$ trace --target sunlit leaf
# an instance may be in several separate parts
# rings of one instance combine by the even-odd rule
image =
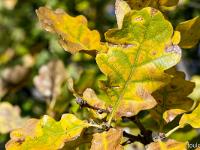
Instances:
[[[168,140],[167,142],[157,141],[159,142],[154,142],[152,143],[147,146],[147,150],[187,150],[187,142],[178,142],[174,140]]]
[[[94,91],[91,89],[89,88],[85,90],[83,94],[83,99],[90,105],[96,108],[100,108],[106,110],[106,105],[104,101],[98,98],[98,97]],[[95,118],[96,117],[100,119],[105,118],[106,114],[107,113],[99,113],[95,110],[89,109],[93,114]]]
[[[6,102],[1,102],[0,105],[0,133],[4,134],[9,132],[15,129],[22,127],[27,119],[26,118],[22,118],[20,115],[20,111],[19,107],[15,106],[12,106],[10,103]]]
[[[173,35],[173,29],[171,25],[160,12],[152,8],[145,8],[140,11],[132,11],[125,16],[122,29],[112,29],[105,33],[107,41],[117,45],[110,45],[108,53],[97,54],[96,61],[100,69],[108,78],[107,82],[104,83],[104,91],[106,91],[110,98],[110,107],[113,109],[109,119],[125,116],[129,117],[137,114],[139,111],[149,109],[155,106],[156,102],[151,93],[168,83],[170,78],[170,76],[163,72],[179,62],[181,55],[181,49],[176,45],[171,45],[172,43],[171,39]]]
[[[179,45],[183,48],[191,48],[198,44],[198,43],[200,39],[200,17],[198,17],[200,16],[196,17],[190,20],[183,22],[180,23],[176,28],[176,30],[180,32],[181,34],[181,41]]]
[[[130,10],[131,12],[131,9],[127,3],[125,1],[121,0],[116,0],[115,7],[115,12],[117,20],[118,28],[121,29],[122,27],[124,17]]]
[[[200,116],[199,118],[200,114],[200,105],[198,105],[198,106],[192,113],[188,114],[183,114],[183,117],[182,115],[180,122],[179,120],[179,124],[182,128],[183,127],[188,124],[190,125],[194,128],[200,128]]]
[[[191,80],[191,81],[195,83],[195,87],[193,91],[189,96],[191,98],[196,101],[200,100],[200,76],[193,76]]]
[[[92,145],[90,150],[123,150],[123,148],[120,144],[122,137],[122,130],[118,129],[115,129],[113,128],[108,131],[104,131],[103,133],[97,133],[93,135]]]
[[[105,112],[98,112],[98,107],[99,109],[99,111],[103,109],[104,110],[106,110],[106,103],[96,95],[95,91],[89,88],[87,88],[83,93],[81,97],[77,92],[75,88],[74,90],[74,83],[72,78],[68,78],[68,87],[71,92],[74,93],[75,96],[77,96],[77,98],[83,99],[83,101],[87,103],[90,106],[94,108],[92,109],[93,108],[89,108],[88,107],[89,113],[90,111],[93,116],[93,117],[101,119],[105,118],[107,114]]]
[[[174,76],[171,80],[169,84],[153,93],[153,96],[156,100],[158,104],[157,105],[157,106],[150,110],[151,114],[155,120],[157,120],[159,124],[161,124],[163,117],[166,122],[170,122],[178,115],[190,110],[193,104],[193,100],[187,97],[193,90],[194,86],[195,86],[194,83],[185,80],[185,74],[182,72],[178,71],[177,72],[175,68],[173,68],[166,71],[166,73],[167,73]]]
[[[174,45],[178,45],[180,43],[181,37],[181,36],[179,31],[174,31],[174,36],[173,34],[172,42]]]
[[[186,112],[186,110],[180,109],[169,109],[171,110],[166,110],[163,114],[163,119],[168,123],[174,120],[176,117],[177,116]]]
[[[63,147],[65,142],[66,143],[72,141],[79,137],[84,128],[86,128],[90,126],[90,124],[89,124],[85,121],[80,120],[73,115],[71,114],[67,114],[63,115],[60,121],[56,121],[48,116],[44,116],[43,118],[39,120],[35,119],[30,119],[23,128],[11,132],[11,139],[6,145],[6,149],[9,150],[40,150],[38,149],[47,150],[54,150],[59,149]]]
[[[43,28],[48,31],[51,32],[56,33],[60,38],[60,43],[65,50],[70,52],[71,53],[75,53],[81,51],[85,51],[89,53],[103,50],[105,47],[101,44],[100,39],[100,34],[95,30],[91,31],[87,26],[87,21],[85,17],[83,16],[72,17],[66,13],[62,10],[56,10],[55,12],[45,7],[41,7],[37,10],[36,11]]]

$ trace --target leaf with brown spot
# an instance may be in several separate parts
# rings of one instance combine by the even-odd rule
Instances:
[[[60,121],[56,121],[52,118],[48,116],[44,116],[43,118],[39,120],[35,119],[30,119],[25,125],[25,126],[12,132],[11,133],[11,138],[6,145],[6,149],[9,150],[40,150],[38,149],[47,150],[54,150],[61,149],[64,145],[65,143],[70,142],[78,138],[82,132],[84,128],[90,127],[91,125],[85,121],[80,120],[73,115],[71,114],[64,114],[61,119]]]
[[[89,105],[94,107],[95,108],[99,108],[105,110],[106,110],[106,104],[103,100],[99,98],[93,90],[89,88],[88,88],[84,91],[82,99],[85,100]],[[101,119],[105,118],[107,114],[105,113],[100,113],[96,111],[98,110],[89,109],[94,116],[95,117]]]
[[[108,130],[110,131],[105,131],[101,133],[95,133],[93,136],[92,145],[90,150],[123,150],[123,148],[120,144],[122,139],[122,133],[123,133],[121,129],[116,129],[112,128],[110,129]]]
[[[170,76],[163,72],[179,62],[181,55],[181,49],[176,45],[172,45],[173,30],[172,26],[159,11],[149,7],[138,11],[131,11],[125,15],[122,29],[114,29],[108,30],[105,34],[106,40],[116,45],[110,45],[107,53],[101,53],[96,56],[96,61],[100,69],[108,78],[105,82],[101,82],[103,89],[109,97],[109,101],[106,105],[113,109],[109,117],[109,124],[113,118],[118,119],[123,116],[129,117],[137,114],[141,111],[153,108],[156,104],[156,101],[151,94],[152,93],[169,82]]]
[[[44,7],[40,7],[36,12],[41,23],[43,28],[47,31],[54,33],[55,33],[59,36],[60,40],[59,40],[62,47],[67,51],[71,53],[75,53],[80,51],[84,51],[88,53],[94,53],[97,51],[102,51],[106,49],[106,46],[102,45],[100,41],[100,34],[95,30],[91,31],[87,26],[87,21],[85,17],[81,16],[73,17],[69,15],[62,10],[56,10],[55,12],[48,8]]]
[[[187,142],[180,142],[173,140],[170,139],[165,142],[160,141],[151,143],[148,145],[147,146],[146,150],[187,150]]]

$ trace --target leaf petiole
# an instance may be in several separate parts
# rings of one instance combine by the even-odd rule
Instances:
[[[166,139],[168,136],[169,138],[169,136],[180,128],[181,128],[180,124],[179,126],[177,126],[165,134]]]

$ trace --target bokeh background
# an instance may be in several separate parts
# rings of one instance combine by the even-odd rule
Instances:
[[[34,78],[38,73],[39,68],[46,64],[51,60],[60,60],[64,63],[67,74],[73,77],[76,85],[80,93],[87,87],[97,88],[97,79],[102,78],[93,58],[85,54],[77,54],[73,56],[63,50],[58,43],[56,36],[42,30],[36,15],[35,10],[41,6],[47,6],[54,9],[61,8],[68,12],[70,15],[75,16],[81,14],[87,17],[90,29],[97,29],[101,34],[103,41],[104,39],[103,33],[110,28],[116,27],[116,22],[114,10],[114,0],[0,0],[0,81],[0,103],[5,101],[18,106],[21,112],[21,116],[26,117],[33,117],[38,118],[47,113],[48,102],[42,94],[38,91],[33,82]],[[188,20],[196,16],[200,15],[200,0],[180,0],[180,2],[176,9],[167,12],[168,16],[174,27],[179,23],[183,21]],[[194,75],[200,75],[200,45],[198,44],[195,48],[188,50],[183,50],[183,61],[178,65],[179,69],[185,71],[188,80]],[[73,97],[67,89],[65,83],[62,87],[63,93],[61,100],[57,103],[54,109],[55,113],[55,118],[59,118],[63,112],[72,112],[78,115],[85,115],[79,113],[79,106],[73,101]],[[0,149],[3,150],[5,143],[9,138],[9,134],[3,131],[3,128],[0,124]],[[194,136],[194,131],[187,132],[185,131],[176,136],[184,136],[184,134],[188,134],[189,140],[200,141],[200,136]]]

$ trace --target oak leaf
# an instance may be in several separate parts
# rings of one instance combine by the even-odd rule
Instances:
[[[169,140],[165,142],[159,141],[151,143],[148,145],[147,146],[147,150],[187,150],[187,142],[180,142],[173,140],[169,139]]]
[[[193,76],[191,80],[191,81],[195,83],[195,87],[193,91],[189,96],[191,98],[195,101],[199,101],[200,99],[200,76]]]
[[[6,102],[1,102],[0,105],[0,133],[4,134],[9,132],[15,129],[19,128],[23,126],[27,119],[28,118],[22,118],[20,115],[20,111],[19,107],[15,106],[12,106],[10,103]]]
[[[96,95],[95,91],[89,88],[88,88],[84,91],[83,96],[83,100],[84,100],[91,106],[95,108],[100,108],[104,110],[106,110],[106,103]],[[89,109],[89,111],[91,111],[94,117],[101,119],[105,118],[107,114],[105,113],[98,113],[98,111],[96,110]]]
[[[24,127],[23,127],[12,132],[11,133],[11,139],[6,145],[6,149],[9,150],[36,150],[40,149],[45,150],[56,150],[62,148],[66,142],[69,142],[74,140],[79,137],[84,128],[86,128],[90,126],[90,124],[85,121],[80,120],[73,115],[71,114],[64,114],[61,119],[60,121],[56,121],[52,118],[48,116],[44,116],[41,120],[36,119],[32,119],[28,120]]]
[[[44,96],[51,99],[56,99],[61,93],[61,86],[66,79],[67,77],[66,71],[63,62],[60,60],[53,60],[48,63],[48,64],[41,66],[41,68],[39,70],[39,75],[35,76],[34,79],[34,83],[39,92]]]
[[[115,7],[115,11],[118,27],[120,30],[122,27],[124,17],[130,10],[131,12],[131,9],[127,3],[123,0],[116,0]]]
[[[151,109],[157,104],[151,93],[162,87],[170,81],[170,76],[163,72],[179,62],[181,55],[181,49],[176,45],[172,44],[173,29],[172,26],[159,11],[152,8],[145,8],[139,11],[132,11],[125,15],[122,29],[112,29],[105,33],[107,41],[111,42],[114,45],[110,45],[109,49],[107,53],[101,53],[96,56],[96,61],[101,71],[107,76],[108,80],[102,84],[110,99],[109,105],[112,109],[109,120],[110,121],[114,118],[118,118],[124,116],[129,117],[135,115],[142,110]]]
[[[47,31],[54,33],[55,33],[59,36],[60,40],[59,41],[62,47],[67,51],[71,53],[75,53],[80,51],[84,51],[88,53],[93,53],[96,51],[100,51],[107,48],[105,46],[101,44],[100,39],[100,34],[95,30],[91,31],[87,26],[87,19],[83,16],[81,16],[73,17],[69,15],[62,10],[58,8],[55,12],[48,8],[44,7],[40,7],[36,12],[41,23],[43,28]]]
[[[192,113],[188,114],[183,114],[183,115],[180,120],[179,123],[180,127],[183,127],[188,124],[192,126],[194,128],[200,128],[200,116],[199,118],[200,114],[200,105],[198,105],[197,108],[194,109]]]
[[[167,123],[172,121],[176,116],[190,110],[193,104],[193,100],[188,97],[187,97],[193,90],[194,86],[195,86],[193,82],[187,81],[185,79],[185,74],[182,72],[178,71],[177,72],[175,68],[173,68],[166,71],[169,75],[173,75],[173,77],[168,85],[156,91],[152,94],[153,96],[156,100],[158,104],[157,105],[157,106],[150,110],[150,112],[154,119],[155,119],[160,125],[164,117],[164,119]]]
[[[200,39],[200,16],[199,16],[197,17],[196,17],[190,20],[183,22],[180,23],[176,28],[176,30],[180,32],[181,34],[181,41],[179,45],[181,46],[179,47],[186,48],[191,48],[198,44],[198,43]]]
[[[123,133],[121,129],[116,129],[112,128],[108,131],[105,131],[101,133],[97,133],[93,135],[92,145],[90,150],[123,150],[123,148],[120,144],[120,143],[122,139],[122,133]]]

